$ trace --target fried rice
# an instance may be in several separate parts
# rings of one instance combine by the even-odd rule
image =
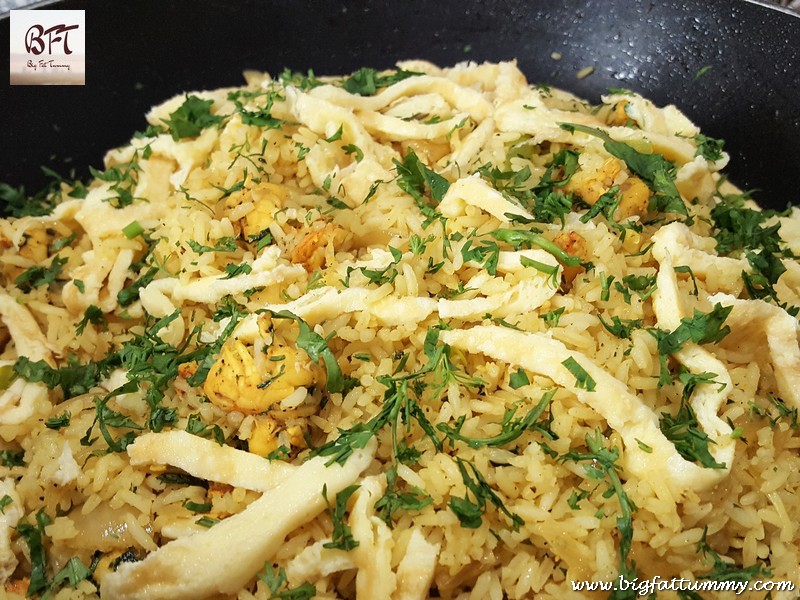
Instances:
[[[637,597],[654,578],[707,585],[739,581],[794,599],[800,559],[800,354],[797,317],[800,300],[800,208],[767,212],[725,178],[724,142],[706,136],[675,106],[659,107],[631,90],[610,90],[597,106],[546,85],[530,85],[513,62],[440,66],[410,60],[387,72],[365,68],[347,76],[247,73],[244,87],[184,93],[153,109],[129,144],[112,150],[86,183],[58,177],[47,191],[33,198],[7,185],[8,218],[0,220],[0,337],[0,581],[8,597],[136,599],[217,598],[608,598],[585,585],[611,581],[615,598]],[[764,592],[704,587],[699,597],[764,597]],[[658,598],[697,597],[661,587]]]

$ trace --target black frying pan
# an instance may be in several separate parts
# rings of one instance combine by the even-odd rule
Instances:
[[[659,104],[675,103],[710,136],[725,138],[731,157],[729,172],[739,186],[756,190],[755,199],[776,209],[800,202],[797,170],[800,165],[800,17],[782,10],[742,0],[505,0],[497,2],[477,0],[381,0],[338,4],[321,0],[250,0],[239,2],[95,2],[67,0],[46,8],[86,9],[87,81],[85,87],[1,86],[2,140],[0,147],[0,180],[32,190],[44,182],[39,166],[44,164],[65,174],[74,166],[78,177],[86,176],[86,165],[99,166],[105,150],[128,141],[133,131],[144,128],[143,115],[150,106],[183,91],[240,84],[243,69],[259,69],[277,73],[285,67],[322,74],[348,73],[362,66],[384,68],[403,58],[425,58],[445,66],[468,59],[478,61],[516,58],[531,82],[552,83],[594,101],[609,87],[625,87],[646,95]],[[1,20],[0,49],[9,49],[9,19]],[[594,73],[583,79],[576,78],[577,71],[593,65]],[[559,62],[550,58],[553,51],[562,54]]]

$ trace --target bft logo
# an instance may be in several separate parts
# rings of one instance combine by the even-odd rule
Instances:
[[[23,9],[10,11],[10,85],[85,85],[86,43],[86,23],[84,10],[56,10]]]
[[[58,52],[58,43],[63,47],[63,54],[68,55],[72,54],[71,48],[70,50],[68,37],[71,30],[75,30],[81,27],[77,24],[70,25],[60,24],[45,29],[42,25],[36,24],[28,29],[25,36],[25,47],[28,52],[38,56],[42,54],[46,48],[49,55],[53,55],[53,49],[54,43],[57,47],[56,51]],[[45,35],[46,37],[46,46],[45,43]]]

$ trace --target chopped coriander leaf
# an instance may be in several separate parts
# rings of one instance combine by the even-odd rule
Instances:
[[[495,317],[489,313],[483,315],[483,319],[487,319],[501,326],[516,330],[521,330],[518,326],[509,322],[504,319],[499,317]]]
[[[73,185],[73,189],[67,194],[70,197],[78,199],[85,199],[88,194],[88,190],[84,184],[80,181],[75,181]]]
[[[334,208],[341,210],[345,210],[350,208],[346,203],[339,199],[334,197],[329,197],[326,199],[326,203]]]
[[[309,600],[315,596],[317,592],[316,587],[308,581],[299,586],[292,588],[288,588],[288,581],[284,567],[276,571],[273,565],[267,560],[262,571],[257,574],[258,578],[267,585],[271,593],[270,600]]]
[[[397,186],[414,198],[423,215],[431,219],[439,218],[439,213],[430,206],[423,195],[428,191],[436,206],[442,200],[450,185],[449,181],[422,163],[414,151],[409,147],[405,156],[401,162],[394,159],[397,173]]]
[[[677,273],[687,273],[690,277],[693,284],[693,295],[698,296],[699,291],[697,285],[696,279],[694,274],[692,270],[689,266],[685,265],[675,266],[673,270]]]
[[[690,340],[698,344],[717,343],[726,337],[730,330],[730,326],[722,326],[732,310],[732,306],[725,307],[717,302],[708,314],[695,309],[692,317],[686,317],[682,319],[680,324],[674,331],[667,333],[658,339],[658,349],[660,354],[673,354],[683,346],[686,342]]]
[[[618,186],[613,186],[598,198],[586,213],[579,218],[582,223],[586,223],[594,217],[601,214],[613,225],[617,225],[614,219],[614,214],[622,199],[622,193],[620,195]]]
[[[769,579],[772,575],[771,570],[762,564],[757,563],[747,567],[740,566],[733,562],[724,560],[707,542],[707,525],[700,540],[697,547],[698,552],[712,559],[713,563],[713,568],[709,573],[698,576],[698,579],[709,579],[715,581],[737,581],[739,582],[750,581],[754,579]]]
[[[2,450],[0,453],[0,464],[9,469],[18,466],[24,466],[24,451]]]
[[[721,391],[726,387],[725,383],[719,382],[714,379],[719,376],[715,373],[706,372],[694,373],[684,370],[678,374],[678,379],[684,386],[682,397],[683,401],[688,401],[693,393],[697,386],[703,384],[707,385],[716,384],[719,386],[719,391]]]
[[[222,196],[219,197],[217,201],[223,200],[235,192],[241,191],[244,187],[247,179],[248,173],[245,169],[244,174],[242,179],[236,182],[228,188],[223,187],[225,186],[211,185],[222,192]]]
[[[185,473],[167,472],[157,476],[157,479],[162,482],[169,485],[174,485],[195,486],[208,489],[209,485],[207,481]]]
[[[104,360],[85,364],[80,364],[74,356],[68,357],[67,364],[57,368],[53,368],[44,361],[32,361],[26,357],[19,357],[13,367],[15,373],[27,381],[34,382],[41,382],[51,389],[58,387],[62,389],[65,399],[87,393],[117,365],[118,361],[116,356],[111,355]]]
[[[73,232],[68,236],[56,238],[49,246],[48,249],[50,253],[54,254],[58,252],[64,248],[70,246],[77,237],[77,232]]]
[[[456,420],[455,428],[443,422],[437,425],[437,429],[443,432],[447,438],[464,442],[472,448],[476,449],[482,447],[501,447],[511,443],[516,440],[526,431],[537,431],[543,434],[546,438],[552,440],[557,438],[550,428],[550,419],[546,419],[543,423],[540,419],[549,406],[557,390],[553,389],[545,393],[536,405],[522,417],[515,417],[519,404],[507,410],[500,424],[502,432],[492,437],[482,438],[471,438],[464,436],[461,432],[465,420],[463,416]]]
[[[290,319],[296,321],[299,327],[299,334],[297,340],[297,346],[306,352],[311,360],[316,362],[322,357],[327,373],[327,391],[332,392],[344,392],[347,383],[342,373],[335,356],[328,345],[328,339],[324,338],[313,330],[308,323],[296,315],[286,310],[276,312],[269,311],[274,318]]]
[[[166,129],[159,125],[152,125],[148,124],[148,125],[144,131],[140,131],[134,132],[133,137],[137,139],[141,139],[145,138],[156,137],[161,134],[165,133]]]
[[[50,585],[46,575],[47,563],[47,557],[43,538],[45,537],[45,527],[53,522],[51,518],[41,508],[35,516],[36,525],[24,522],[17,525],[16,529],[20,536],[28,545],[31,568],[27,596],[35,595],[45,591]]]
[[[771,418],[770,421],[771,425],[775,425],[779,419],[783,418],[787,419],[791,428],[796,429],[800,428],[800,424],[798,421],[798,408],[789,408],[785,402],[781,399],[772,394],[768,394],[767,398],[777,411],[777,416]]]
[[[289,68],[285,68],[278,77],[284,85],[291,85],[305,91],[325,84],[316,78],[313,70],[309,69],[305,75],[299,72],[292,72]]]
[[[559,269],[558,265],[550,265],[524,256],[520,256],[520,262],[523,267],[530,267],[534,268],[547,276],[551,286],[554,287],[558,287],[559,281],[558,279]]]
[[[225,439],[224,431],[217,425],[210,426],[203,422],[199,414],[191,414],[188,418],[185,431],[194,435],[205,438],[213,438],[220,446],[224,445]]]
[[[602,315],[598,314],[598,318],[603,326],[609,333],[621,339],[630,339],[633,330],[642,327],[642,319],[626,319],[615,316],[611,316],[611,323],[609,323],[603,319]]]
[[[461,372],[453,363],[451,359],[451,350],[448,345],[439,343],[439,334],[442,326],[429,327],[424,343],[423,350],[429,361],[418,374],[432,372],[434,376],[434,395],[438,396],[447,386],[452,381],[473,388],[479,388],[486,384],[481,378],[470,376]]]
[[[269,229],[263,229],[258,233],[247,237],[247,243],[256,243],[256,253],[260,253],[262,249],[274,243],[274,240],[271,233]]]
[[[402,441],[397,444],[395,457],[397,462],[407,464],[409,465],[418,463],[423,453],[413,445],[409,446]],[[419,491],[420,495],[425,494],[422,490]]]
[[[353,538],[351,529],[344,518],[349,497],[361,486],[357,484],[349,486],[337,493],[334,506],[329,503],[327,491],[327,485],[325,484],[322,491],[322,495],[328,508],[330,517],[333,524],[333,531],[330,542],[323,544],[324,548],[338,549],[348,551],[358,546],[359,542]]]
[[[576,381],[575,386],[579,388],[584,389],[590,392],[595,391],[596,383],[594,380],[574,358],[570,356],[561,363],[575,377]]]
[[[163,341],[158,335],[159,331],[180,316],[180,310],[176,309],[173,313],[157,320],[148,317],[144,333],[127,340],[114,355],[126,371],[129,382],[136,389],[143,385],[146,400],[150,408],[149,429],[156,431],[165,426],[176,422],[177,416],[174,410],[160,407],[166,388],[178,375],[180,365],[184,363],[196,362],[197,366],[193,375],[186,380],[191,386],[202,385],[214,361],[214,357],[237,323],[241,315],[236,306],[229,302],[223,304],[219,311],[225,311],[230,318],[217,339],[213,343],[205,345],[200,344],[192,351],[185,351],[199,336],[201,329],[199,325],[192,329],[180,347],[176,347]]]
[[[69,425],[71,416],[70,411],[66,411],[59,416],[50,418],[45,421],[45,425],[47,428],[57,430],[61,428]]]
[[[427,267],[425,272],[428,274],[434,274],[440,270],[444,265],[444,260],[434,264],[432,257],[429,257]]]
[[[117,300],[121,307],[125,307],[131,304],[138,299],[140,290],[148,285],[159,271],[159,267],[150,267],[146,272],[129,286],[121,290],[117,295]],[[77,285],[77,282],[72,282],[76,285]]]
[[[362,267],[359,269],[363,275],[367,278],[369,282],[380,286],[389,283],[389,284],[393,283],[399,273],[392,263],[384,269],[369,269]],[[348,276],[351,271],[349,267],[348,269]]]
[[[56,588],[66,581],[70,587],[74,588],[82,581],[89,578],[94,572],[93,568],[85,566],[77,556],[72,556],[65,566],[56,574],[51,584],[51,590]]]
[[[331,456],[326,465],[335,463],[344,464],[349,457],[357,449],[363,449],[369,441],[388,421],[388,416],[383,411],[366,423],[358,423],[347,429],[339,429],[339,437],[316,449],[312,452],[312,456]]]
[[[374,432],[387,423],[391,425],[394,456],[397,461],[416,461],[420,454],[398,439],[399,423],[397,418],[401,415],[406,424],[406,430],[410,430],[412,420],[416,422],[438,451],[442,448],[442,444],[436,435],[434,428],[417,400],[413,399],[409,392],[409,381],[418,399],[426,385],[419,380],[420,373],[395,378],[381,375],[378,379],[381,384],[387,387],[384,397],[384,408],[373,420]],[[395,372],[402,370],[401,366],[404,362],[408,355],[404,354]]]
[[[418,511],[431,504],[433,500],[430,496],[418,487],[411,486],[409,492],[401,492],[398,490],[397,473],[397,465],[392,465],[386,473],[387,485],[384,495],[375,504],[375,509],[378,515],[389,527],[393,527],[394,519],[395,514],[399,511]]]
[[[242,263],[240,264],[232,264],[226,265],[225,269],[226,275],[221,279],[230,279],[239,275],[244,275],[248,274],[252,272],[252,266],[247,263]]]
[[[604,272],[600,273],[601,285],[601,301],[609,301],[610,295],[610,286],[613,282],[616,276],[612,275],[608,275]]]
[[[81,440],[82,445],[91,445],[94,441],[90,436],[96,424],[110,451],[115,452],[124,452],[128,446],[133,442],[136,436],[135,431],[140,431],[145,428],[123,414],[110,408],[107,403],[113,396],[134,391],[139,387],[133,382],[129,382],[106,395],[103,399],[95,398],[96,415],[92,423]],[[115,439],[112,435],[109,427],[117,429],[123,428],[132,430]]]
[[[577,266],[582,263],[580,257],[576,256],[571,256],[554,243],[543,236],[535,230],[530,231],[518,229],[504,229],[500,228],[491,232],[492,236],[499,241],[503,241],[511,245],[516,249],[523,247],[529,248],[535,246],[541,248],[554,256],[558,261],[567,266]]]
[[[626,303],[630,304],[631,296],[631,292],[635,292],[643,301],[648,298],[657,290],[657,275],[638,275],[630,274],[623,277],[622,282],[615,282],[615,289],[623,294]]]
[[[778,233],[781,225],[779,221],[767,226],[766,222],[779,214],[774,211],[750,208],[745,205],[746,196],[725,196],[711,211],[711,217],[716,229],[713,235],[717,241],[716,248],[718,253],[727,255],[736,250],[761,250],[771,253],[779,253],[781,237]]]
[[[530,380],[524,370],[521,367],[509,375],[509,384],[512,389],[517,389],[525,386],[530,384]]]
[[[779,300],[774,286],[787,268],[776,254],[764,250],[759,253],[746,251],[745,255],[753,272],[749,273],[743,271],[741,275],[748,293],[754,299],[772,300],[779,304]]]
[[[169,118],[163,121],[175,141],[185,138],[197,137],[203,129],[218,124],[224,117],[213,114],[210,110],[214,102],[212,99],[204,100],[194,95],[187,95],[185,100],[181,106],[169,115]]]
[[[295,146],[298,150],[297,159],[298,161],[303,160],[310,150],[310,148],[305,146],[299,142],[295,142]]]
[[[200,255],[209,252],[234,252],[239,248],[234,237],[227,236],[218,239],[216,244],[213,246],[199,244],[199,243],[193,240],[189,240],[187,243],[191,250]]]
[[[107,325],[107,320],[104,314],[100,308],[94,305],[90,305],[85,311],[82,319],[76,327],[76,334],[81,335],[85,329],[86,326],[90,323],[94,325],[100,325],[104,327]]]
[[[339,127],[335,133],[328,137],[323,140],[326,142],[331,143],[337,141],[341,139],[343,134],[343,126],[341,123]]]
[[[320,288],[325,286],[325,276],[321,270],[314,270],[308,280],[306,290],[309,291]]]
[[[655,243],[656,242],[651,242],[651,243],[642,248],[641,250],[635,253],[626,255],[627,257],[631,257],[644,256],[654,247]]]
[[[620,509],[620,515],[617,519],[617,528],[620,534],[619,545],[619,574],[630,582],[635,576],[635,562],[629,565],[628,561],[633,535],[632,513],[638,509],[624,489],[618,473],[619,450],[615,447],[609,449],[604,446],[602,433],[598,430],[594,435],[587,434],[585,441],[589,451],[585,453],[572,450],[561,457],[562,461],[571,460],[577,462],[584,462],[584,468],[588,477],[595,480],[607,480],[608,488],[604,496],[608,497],[616,495]]]
[[[155,433],[160,432],[165,427],[175,425],[178,421],[178,417],[176,409],[170,408],[166,408],[162,406],[157,406],[152,408],[148,420],[148,428]]]
[[[462,527],[470,529],[480,528],[482,524],[482,518],[487,508],[487,502],[492,504],[510,520],[512,529],[516,532],[524,524],[524,520],[517,514],[512,512],[507,508],[502,500],[492,488],[474,464],[456,456],[455,460],[467,491],[464,497],[452,496],[448,502],[448,506],[458,518]],[[470,492],[476,500],[469,500]]]
[[[267,454],[266,458],[271,461],[276,460],[288,460],[290,456],[290,448],[285,445],[280,445],[279,447]]]
[[[490,275],[495,276],[497,273],[497,268],[499,257],[500,249],[496,242],[490,241],[483,241],[480,246],[472,247],[472,239],[468,239],[461,249],[461,254],[464,262],[468,262],[473,261],[482,265]]]
[[[567,501],[569,507],[574,510],[579,510],[580,508],[579,503],[590,495],[590,491],[586,490],[574,490]]]
[[[363,199],[362,204],[367,204],[369,201],[377,192],[378,187],[383,184],[388,182],[383,180],[379,179],[371,184],[367,194]]]
[[[534,214],[536,221],[544,223],[552,223],[559,219],[563,227],[565,224],[565,217],[571,211],[576,200],[573,194],[564,194],[558,191],[537,194],[534,207]]]
[[[537,190],[549,189],[555,187],[561,187],[567,184],[578,169],[578,152],[568,149],[563,149],[553,156],[553,160],[548,167],[536,187]]]
[[[365,267],[348,267],[345,279],[341,281],[345,287],[349,287],[350,283],[350,275],[356,271],[360,271],[369,282],[378,285],[382,285],[388,283],[393,283],[399,273],[396,266],[402,258],[402,252],[398,249],[390,246],[388,247],[393,258],[392,262],[382,269],[369,269]]]
[[[51,213],[56,204],[63,196],[63,186],[66,185],[72,188],[66,195],[75,198],[85,198],[87,191],[83,183],[79,181],[69,182],[52,169],[43,165],[39,167],[48,180],[47,185],[32,195],[25,194],[24,185],[16,188],[0,182],[0,203],[3,207],[3,213],[9,216],[18,218],[26,216],[43,216]]]
[[[621,241],[625,240],[628,229],[640,230],[640,226],[635,223],[620,223],[616,220],[615,213],[623,198],[623,194],[620,191],[619,186],[613,186],[600,196],[585,214],[581,216],[580,221],[586,223],[594,217],[601,214],[606,220],[612,229],[618,232]]]
[[[23,186],[15,188],[5,183],[0,183],[0,199],[4,207],[4,212],[13,217],[20,218],[26,216],[42,216],[50,213],[55,205],[55,200],[51,195],[52,188],[48,187],[38,194],[31,197],[26,194]]]
[[[38,287],[48,285],[56,281],[61,272],[63,266],[67,263],[67,259],[59,256],[55,256],[48,267],[38,266],[34,266],[22,272],[14,281],[15,285],[22,291],[27,293]]]
[[[539,314],[539,318],[543,319],[549,328],[557,327],[561,317],[565,311],[565,307],[561,307],[540,315]]]
[[[268,387],[282,376],[284,375],[286,368],[285,363],[282,363],[277,373],[272,376],[268,376],[257,385],[257,389],[265,389]]]
[[[218,321],[229,316],[229,321],[215,342],[180,358],[183,363],[192,360],[198,360],[198,366],[196,372],[186,381],[193,386],[200,386],[204,383],[211,368],[215,362],[215,358],[225,341],[231,334],[239,321],[246,313],[242,310],[242,306],[230,300],[216,311],[212,318]]]
[[[397,461],[407,455],[408,449],[397,438],[399,426],[398,420],[401,414],[408,430],[414,420],[438,450],[442,448],[442,441],[437,437],[435,429],[426,416],[418,400],[412,397],[412,392],[419,398],[425,390],[430,390],[434,398],[438,398],[451,380],[472,387],[478,387],[483,384],[481,380],[459,372],[451,363],[449,346],[438,343],[439,328],[430,327],[423,347],[429,362],[418,371],[397,377],[379,376],[378,381],[387,388],[384,397],[382,410],[367,423],[358,423],[346,430],[340,429],[338,438],[313,451],[311,455],[330,456],[329,464],[336,462],[343,464],[356,448],[364,448],[371,437],[388,424],[392,427],[393,448]],[[401,362],[396,369],[394,375],[400,372],[408,354],[398,358]],[[425,381],[430,374],[432,381]]]
[[[429,235],[424,239],[416,234],[412,234],[409,240],[409,246],[411,251],[413,255],[418,256],[423,254],[426,250],[428,243],[433,242],[435,238],[433,234]]]
[[[362,68],[357,71],[341,82],[342,87],[351,94],[356,94],[364,96],[370,96],[376,94],[378,89],[389,86],[410,77],[423,75],[423,73],[400,69],[392,73],[385,75],[380,75],[377,70],[370,68]]]
[[[688,217],[688,211],[675,185],[675,165],[669,161],[662,155],[657,153],[647,154],[640,152],[628,144],[614,140],[605,131],[579,124],[561,123],[562,128],[571,132],[577,131],[600,138],[604,143],[604,147],[611,155],[624,161],[629,169],[647,183],[654,193],[650,203],[650,209],[659,212],[672,212]]]
[[[275,91],[268,91],[261,93],[254,94],[250,92],[242,91],[236,91],[228,93],[228,99],[233,102],[237,113],[239,114],[243,124],[258,127],[264,129],[279,129],[286,122],[281,119],[276,118],[271,115],[271,111],[275,100],[283,98]],[[266,102],[265,106],[252,110],[245,109],[244,105],[241,100],[242,97],[253,99],[259,96],[266,96]]]
[[[149,145],[144,149],[136,149],[130,161],[126,163],[114,164],[102,171],[89,167],[90,174],[98,180],[110,183],[109,190],[114,192],[118,195],[104,199],[116,208],[121,208],[132,204],[134,200],[133,191],[138,183],[139,163],[141,159],[146,159],[149,151]]]
[[[0,499],[0,513],[4,514],[5,510],[6,507],[13,503],[13,501],[12,497],[7,494],[6,494],[1,498]]]
[[[477,172],[497,190],[514,203],[523,207],[529,210],[534,204],[534,194],[532,188],[527,183],[531,176],[531,172],[529,167],[525,167],[518,171],[509,170],[503,171],[489,163],[487,163],[478,168]]]
[[[342,149],[348,154],[354,154],[354,157],[357,163],[361,161],[364,157],[363,151],[357,146],[353,144],[342,145]]]
[[[679,410],[674,416],[667,413],[662,413],[659,422],[660,427],[665,436],[672,442],[680,455],[687,460],[695,462],[707,468],[724,469],[727,465],[716,461],[709,451],[709,444],[714,443],[700,427],[696,415],[689,402],[684,398],[681,402]]]
[[[716,161],[721,159],[723,155],[724,140],[712,138],[699,133],[693,137],[697,147],[695,156],[701,156],[710,161]]]

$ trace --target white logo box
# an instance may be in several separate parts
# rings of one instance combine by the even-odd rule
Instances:
[[[10,85],[85,85],[86,32],[84,10],[11,10],[10,15]]]

